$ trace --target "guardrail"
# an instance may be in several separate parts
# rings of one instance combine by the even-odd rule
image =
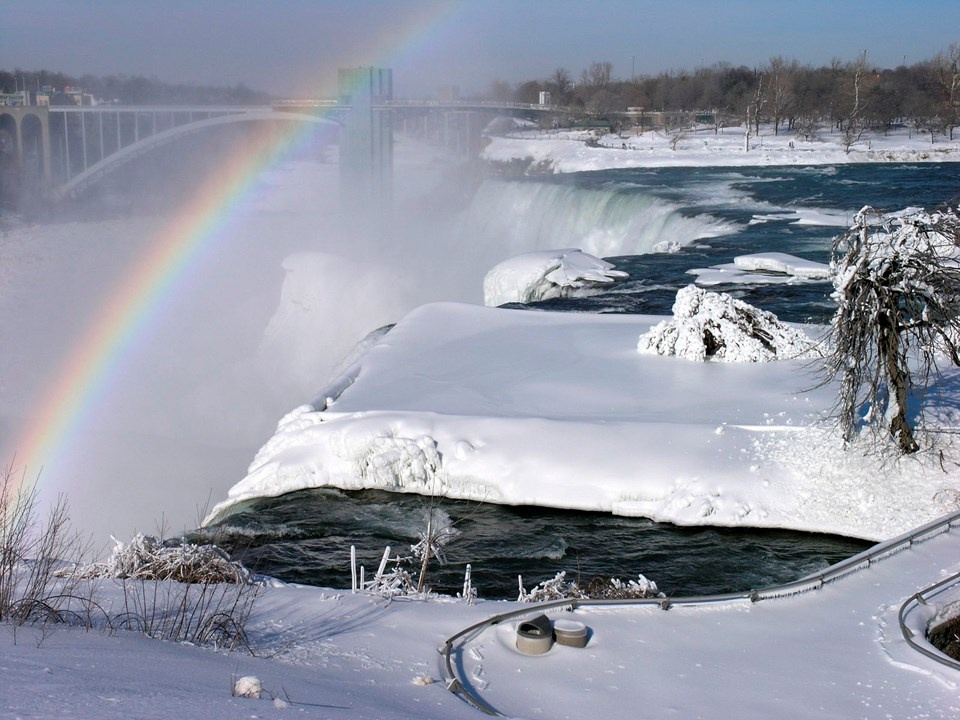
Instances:
[[[905,601],[899,609],[898,620],[902,634],[905,640],[914,650],[939,663],[952,668],[960,670],[960,663],[942,653],[935,652],[917,642],[913,630],[908,627],[905,622],[906,615],[919,606],[926,606],[928,598],[946,587],[960,582],[960,572],[942,580],[916,593]]]
[[[540,603],[497,615],[463,629],[446,640],[439,650],[444,659],[443,668],[447,673],[446,688],[486,714],[497,716],[502,715],[482,699],[458,676],[453,658],[455,645],[464,643],[488,628],[506,621],[562,608],[572,610],[582,607],[605,606],[657,606],[664,610],[677,606],[691,606],[738,601],[757,602],[785,597],[819,589],[825,585],[867,568],[917,544],[924,542],[960,525],[960,510],[928,523],[898,537],[881,543],[844,561],[835,564],[819,572],[789,583],[750,591],[674,598],[660,597],[631,600],[615,599],[567,599]],[[903,622],[907,606],[914,601],[923,601],[922,595],[930,593],[960,578],[958,574],[914,595],[900,609],[900,625],[905,637],[912,647],[944,664],[960,669],[960,664],[941,657],[914,642]]]

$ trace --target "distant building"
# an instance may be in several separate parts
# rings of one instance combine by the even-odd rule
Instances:
[[[544,106],[551,105],[551,93],[548,91],[539,91],[539,105]]]
[[[27,92],[22,90],[14,93],[8,93],[0,94],[0,106],[13,107],[27,106],[29,101]]]
[[[84,92],[84,88],[66,86],[64,89],[64,94],[68,97],[69,101],[78,106],[93,106],[97,104],[96,100],[92,94]]]

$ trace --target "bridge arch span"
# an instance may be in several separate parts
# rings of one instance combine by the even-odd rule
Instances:
[[[72,178],[55,191],[57,198],[76,196],[86,188],[111,172],[121,167],[134,159],[185,137],[213,127],[239,123],[267,121],[299,122],[340,128],[341,124],[333,120],[304,113],[286,112],[279,112],[271,110],[251,110],[209,118],[174,127],[149,136],[129,145],[107,156]]]

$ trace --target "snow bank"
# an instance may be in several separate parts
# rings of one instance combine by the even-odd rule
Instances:
[[[601,291],[617,281],[627,278],[629,274],[614,269],[615,265],[576,249],[566,249],[526,253],[501,262],[488,272],[484,279],[484,305],[496,306],[511,302],[526,303],[552,298],[573,296]]]
[[[374,488],[492,502],[602,511],[688,525],[783,527],[881,540],[940,515],[946,508],[933,497],[956,482],[942,470],[935,451],[895,463],[861,449],[847,450],[828,417],[836,400],[836,387],[819,385],[808,360],[786,359],[766,363],[688,362],[680,358],[636,353],[636,339],[664,318],[651,316],[537,313],[445,303],[422,306],[405,317],[313,402],[289,412],[255,458],[246,475],[204,521],[212,524],[247,500],[313,487]],[[960,373],[953,372],[934,396],[946,407],[960,402]],[[947,468],[959,453],[942,443]]]
[[[685,131],[678,140],[674,132],[648,131],[638,135],[635,130],[619,135],[611,133],[597,137],[593,131],[530,131],[513,133],[508,137],[496,137],[483,151],[481,157],[490,163],[515,169],[522,164],[528,173],[562,173],[637,167],[725,167],[799,165],[824,165],[877,162],[960,162],[960,141],[930,143],[929,136],[913,135],[906,129],[885,134],[867,134],[847,152],[841,144],[842,134],[825,132],[816,140],[804,140],[787,133],[774,134],[772,125],[761,125],[760,135],[751,137],[749,151],[745,151],[744,133],[741,127]]]
[[[725,294],[712,293],[692,285],[678,291],[673,308],[674,319],[661,322],[639,338],[637,347],[639,352],[660,355],[672,355],[699,362],[709,359],[724,362],[765,362],[784,358],[803,359],[817,356],[812,351],[813,341],[802,331],[780,322],[774,314],[759,309]]]

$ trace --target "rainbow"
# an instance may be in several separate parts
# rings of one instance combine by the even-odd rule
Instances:
[[[314,128],[312,124],[290,122],[264,130],[207,179],[202,188],[177,216],[157,233],[94,318],[59,369],[22,430],[6,452],[16,460],[15,478],[37,477],[43,467],[53,462],[70,444],[84,423],[102,403],[125,360],[163,313],[168,298],[175,296],[182,281],[210,249],[228,236],[229,224],[250,198],[261,172],[283,161],[293,147]],[[392,59],[401,59],[439,27],[461,3],[448,2],[409,14],[402,25],[371,39],[371,45],[378,47],[379,65],[389,66]],[[357,55],[373,60],[368,52]]]

